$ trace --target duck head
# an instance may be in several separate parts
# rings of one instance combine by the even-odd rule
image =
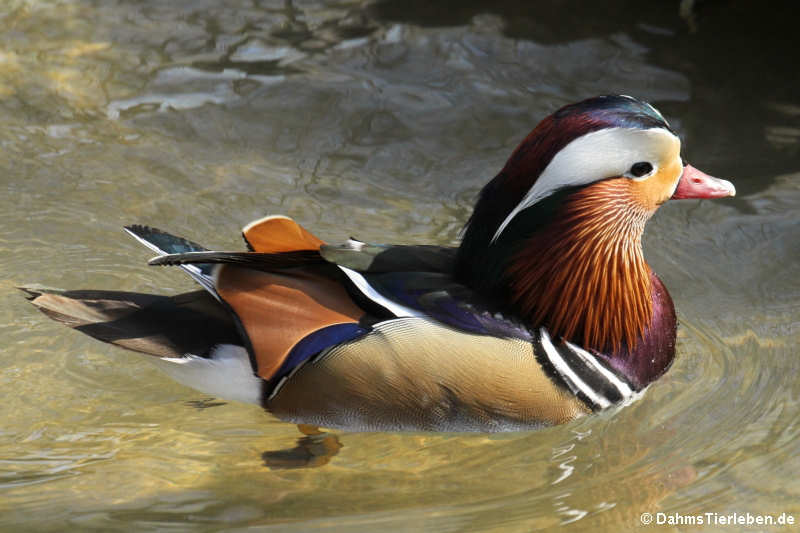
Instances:
[[[707,175],[682,162],[680,140],[661,114],[649,104],[627,96],[601,96],[563,107],[542,121],[515,150],[499,174],[483,188],[464,233],[456,264],[456,276],[461,282],[481,292],[499,308],[513,313],[530,327],[546,326],[554,338],[561,338],[599,352],[632,351],[645,334],[653,316],[653,275],[643,257],[640,241],[646,222],[666,200],[684,198],[716,198],[735,195],[733,184]]]

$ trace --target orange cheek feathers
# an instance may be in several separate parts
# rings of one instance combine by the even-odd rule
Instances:
[[[679,160],[676,159],[673,163],[661,168],[656,174],[645,180],[639,182],[631,180],[631,193],[634,199],[641,204],[642,207],[649,211],[654,211],[671,196],[677,181],[681,174],[681,168]]]

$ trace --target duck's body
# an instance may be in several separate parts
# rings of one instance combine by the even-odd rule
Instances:
[[[663,284],[643,261],[640,239],[645,223],[659,205],[671,197],[719,197],[733,194],[733,187],[682,164],[678,139],[654,108],[628,97],[601,97],[563,108],[541,123],[514,153],[504,169],[483,191],[460,248],[370,245],[353,240],[342,246],[329,246],[286,217],[269,217],[246,226],[243,233],[250,252],[210,252],[193,243],[150,228],[134,226],[127,231],[161,255],[154,264],[180,264],[207,290],[173,297],[92,291],[29,291],[35,305],[54,318],[99,339],[156,356],[160,366],[180,382],[220,397],[259,403],[279,417],[294,422],[352,429],[499,430],[557,424],[629,400],[667,370],[674,357],[676,319],[672,302]]]

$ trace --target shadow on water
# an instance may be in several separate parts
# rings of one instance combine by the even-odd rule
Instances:
[[[710,170],[719,175],[735,177],[740,194],[747,194],[767,188],[771,183],[761,178],[764,174],[775,175],[795,171],[800,161],[797,145],[800,136],[800,69],[790,67],[800,63],[800,39],[797,32],[796,2],[791,1],[763,2],[755,0],[732,2],[716,0],[696,3],[691,21],[681,16],[678,1],[643,2],[629,1],[587,3],[578,1],[527,2],[520,0],[441,2],[383,0],[368,10],[378,20],[436,27],[468,25],[475,16],[489,13],[501,17],[504,35],[510,38],[528,40],[544,44],[560,44],[623,33],[647,49],[647,62],[684,75],[691,81],[691,96],[687,101],[658,103],[664,114],[684,117],[683,129],[691,138],[687,156],[715,154]],[[731,154],[744,154],[748,157],[731,158]]]

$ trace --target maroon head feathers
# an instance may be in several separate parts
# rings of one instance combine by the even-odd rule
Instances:
[[[522,200],[557,153],[575,139],[591,132],[613,127],[637,128],[641,129],[658,128],[671,130],[659,113],[648,104],[627,96],[599,96],[563,107],[540,122],[534,130],[515,149],[500,172],[482,190],[464,234],[457,262],[456,275],[463,283],[480,288],[487,276],[499,273],[488,264],[488,269],[475,264],[475,258],[487,255],[495,233],[499,226]],[[508,240],[505,229],[499,240]],[[511,239],[522,237],[511,231]],[[492,254],[503,253],[493,246]]]

